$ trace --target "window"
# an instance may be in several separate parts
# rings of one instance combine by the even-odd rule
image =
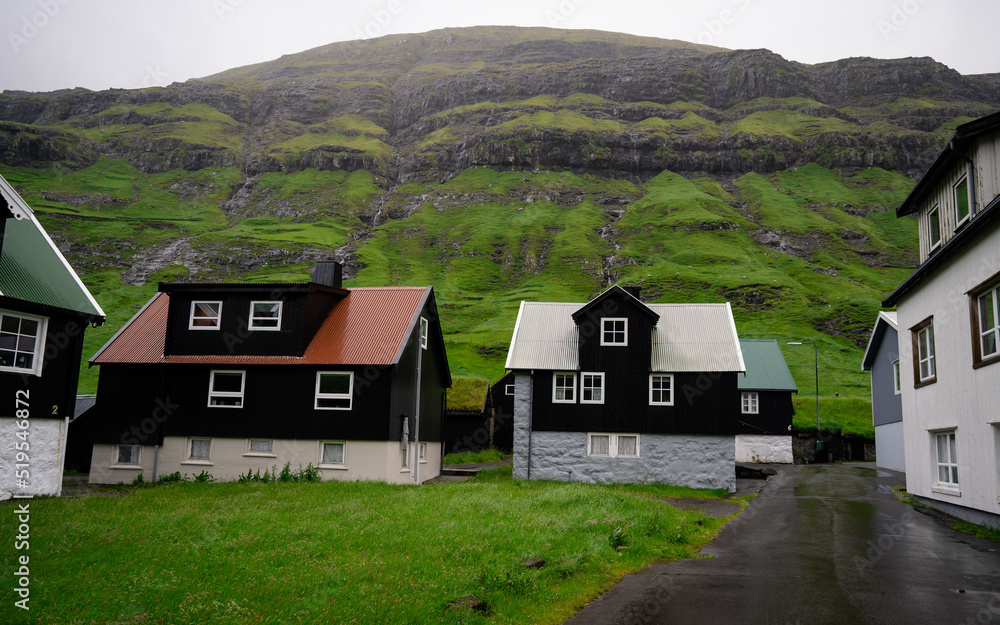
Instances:
[[[627,318],[604,318],[602,322],[601,346],[627,346]]]
[[[553,374],[553,403],[575,403],[576,378],[575,373],[568,372],[563,374],[558,372]]]
[[[968,181],[968,177],[964,177],[954,187],[956,214],[956,224],[961,225],[970,216],[970,207]]]
[[[580,403],[604,404],[604,395],[603,391],[604,385],[604,373],[581,373],[581,390]]]
[[[978,287],[971,292],[971,301],[973,364],[975,368],[1000,361],[1000,275],[993,277],[983,286]]]
[[[47,322],[45,318],[0,311],[0,370],[41,375],[43,364],[43,355]]]
[[[892,364],[893,371],[894,385],[894,393],[897,395],[901,394],[901,386],[900,363],[898,358]]]
[[[115,456],[115,465],[140,465],[141,449],[141,445],[118,445]]]
[[[935,205],[928,213],[929,234],[930,238],[931,249],[935,248],[941,243],[940,228],[940,222],[938,206]]]
[[[213,370],[210,377],[209,406],[218,407],[241,408],[243,404],[243,398],[245,386],[245,371],[217,371]]]
[[[404,441],[401,446],[401,468],[405,470],[409,465],[409,450],[410,444],[408,441]]]
[[[741,394],[742,414],[759,414],[758,397],[758,392],[744,392]]]
[[[650,388],[649,405],[664,405],[668,406],[673,405],[673,374],[667,374],[655,373],[650,375]]]
[[[515,385],[513,384],[508,384],[506,385],[505,386],[505,394],[511,396],[515,394]]]
[[[353,372],[317,372],[315,403],[314,408],[320,410],[351,410],[352,404]]]
[[[940,432],[935,434],[936,451],[937,461],[937,483],[942,485],[953,486],[959,486],[956,446],[956,434],[954,430],[949,432]]]
[[[423,463],[427,462],[427,443],[419,443],[419,462]]]
[[[341,441],[339,442],[326,442],[322,443],[321,465],[345,466],[346,442]]]
[[[282,310],[282,302],[266,302],[256,301],[251,303],[249,329],[252,330],[267,330],[276,331],[280,330]]]
[[[423,317],[420,317],[420,343],[422,349],[427,349],[428,341],[429,324],[427,319]]]
[[[248,444],[248,452],[252,454],[258,454],[273,455],[273,447],[274,443],[273,439],[249,439]]]
[[[613,458],[620,457],[639,457],[639,434],[615,434],[593,433],[588,435],[588,456]]]
[[[193,301],[191,307],[191,311],[189,323],[189,329],[194,330],[216,330],[220,328],[221,322],[221,317],[222,301],[216,301],[212,302],[206,301]]]
[[[933,321],[932,317],[911,328],[914,370],[915,388],[936,382],[936,372]]]
[[[212,439],[198,438],[193,438],[189,440],[189,451],[188,460],[199,461],[209,461],[210,459]]]

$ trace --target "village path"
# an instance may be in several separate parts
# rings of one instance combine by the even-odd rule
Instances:
[[[877,470],[870,464],[783,466],[741,515],[722,530],[717,538],[701,550],[702,558],[653,565],[619,583],[563,625],[671,624],[684,625],[943,624],[1000,623],[1000,544],[951,530],[944,515],[919,511],[899,501],[890,488],[905,483],[901,473]]]

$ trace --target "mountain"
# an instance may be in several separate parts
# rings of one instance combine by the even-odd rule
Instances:
[[[1000,103],[1000,75],[964,76],[928,58],[885,60],[854,58],[810,66],[763,50],[732,50],[613,33],[512,27],[477,27],[339,43],[167,87],[95,92],[79,89],[47,93],[4,92],[0,97],[0,170],[26,198],[111,316],[107,327],[89,334],[96,350],[151,295],[158,280],[303,279],[315,258],[334,256],[345,262],[350,284],[431,284],[437,288],[454,372],[498,377],[520,300],[584,301],[614,282],[639,285],[649,301],[732,301],[741,336],[815,340],[820,344],[821,392],[833,418],[866,435],[867,381],[857,364],[880,301],[916,264],[916,224],[893,212],[959,124],[995,111]],[[792,348],[785,351],[805,396],[812,376],[810,353]],[[82,382],[93,389],[93,371]]]

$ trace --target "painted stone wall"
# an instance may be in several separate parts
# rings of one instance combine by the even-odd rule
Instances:
[[[792,436],[788,436],[737,434],[735,442],[735,462],[758,463],[793,463]]]
[[[513,477],[520,479],[529,479],[527,462],[529,445],[529,431],[531,420],[532,403],[531,398],[531,388],[532,382],[530,374],[524,373],[518,373],[515,377],[513,456]]]
[[[62,465],[65,449],[66,424],[64,419],[47,419],[29,418],[27,430],[16,427],[19,420],[4,417],[0,421],[0,484],[0,499],[7,499],[13,494],[36,495],[57,495],[61,492],[62,474]],[[28,471],[27,485],[18,484],[18,479],[15,472],[23,469],[17,469],[17,444],[25,442],[16,433],[27,431],[28,450],[22,450],[27,456]]]

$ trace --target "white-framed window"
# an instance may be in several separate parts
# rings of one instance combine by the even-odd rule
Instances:
[[[316,410],[351,410],[352,406],[353,372],[322,372],[317,372],[315,401],[314,406]]]
[[[956,444],[956,432],[952,430],[935,433],[937,484],[948,486],[959,486]]]
[[[321,451],[320,466],[342,467],[346,465],[346,441],[329,441],[321,443]]]
[[[211,459],[211,454],[212,438],[190,438],[188,442],[188,449],[187,460],[192,461],[209,462]]]
[[[626,457],[639,457],[639,434],[589,433],[588,438],[588,444],[587,455],[593,457],[607,457],[611,458]]]
[[[976,300],[978,312],[978,326],[980,353],[980,362],[1000,355],[1000,285],[979,295]]]
[[[189,322],[189,330],[218,330],[221,326],[221,321],[222,301],[192,301]]]
[[[928,213],[928,231],[932,250],[941,244],[940,225],[940,219],[939,208],[936,204]]]
[[[515,394],[515,385],[513,384],[509,384],[505,385],[505,394],[509,396],[511,396]]]
[[[673,405],[673,374],[661,373],[652,373],[649,379],[649,405],[669,406]]]
[[[208,406],[213,407],[242,408],[245,386],[245,371],[238,371],[212,370],[210,376],[209,399]]]
[[[411,442],[407,441],[403,441],[401,445],[401,470],[407,470],[409,466],[409,455]]]
[[[580,373],[581,382],[580,403],[595,404],[604,404],[604,373],[585,373]]]
[[[42,372],[44,361],[43,355],[47,329],[47,318],[0,310],[0,371],[7,371],[30,374],[40,376]]]
[[[553,375],[553,403],[575,403],[576,399],[576,374],[573,372],[555,372]]]
[[[422,349],[427,349],[428,344],[429,324],[427,319],[421,316],[420,319],[420,344]]]
[[[248,439],[248,454],[254,454],[267,455],[269,456],[274,455],[274,439]]]
[[[250,305],[250,317],[248,329],[258,331],[279,331],[281,328],[281,323],[283,303],[279,301],[252,301]]]
[[[899,359],[895,359],[892,364],[894,387],[894,393],[897,395],[901,394],[901,384],[900,363]]]
[[[628,318],[601,318],[602,325],[601,340],[600,344],[603,346],[628,346],[627,338]]]
[[[427,443],[419,443],[419,463],[427,463]]]
[[[139,466],[141,463],[141,445],[127,445],[123,444],[116,446],[115,453],[115,465]]]
[[[936,375],[935,354],[933,324],[931,323],[916,331],[918,374],[918,378],[920,382],[928,382],[935,379]]]
[[[966,221],[970,216],[970,198],[968,180],[967,175],[954,185],[955,208],[956,214],[956,224],[960,225]]]
[[[758,414],[759,412],[758,392],[741,392],[741,412],[744,414]]]

